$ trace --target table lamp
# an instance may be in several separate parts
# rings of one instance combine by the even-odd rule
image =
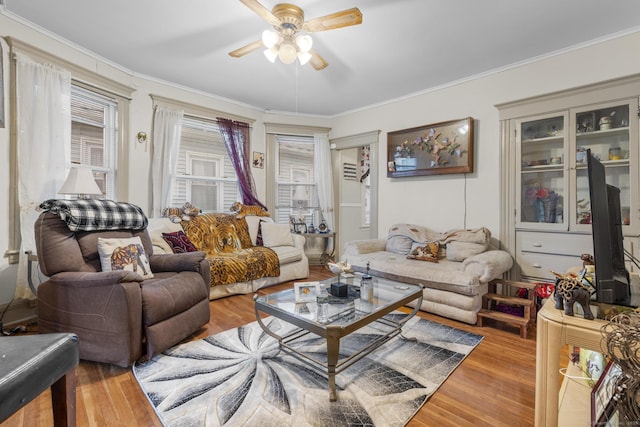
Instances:
[[[69,172],[68,176],[62,187],[58,193],[61,194],[77,195],[79,199],[88,198],[89,195],[102,195],[102,192],[96,182],[91,169],[84,167],[72,167]]]

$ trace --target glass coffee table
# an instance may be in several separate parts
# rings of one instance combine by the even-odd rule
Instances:
[[[422,286],[403,283],[386,279],[373,277],[374,292],[371,301],[362,301],[359,297],[360,274],[356,274],[349,278],[339,277],[321,281],[320,285],[330,289],[331,283],[347,283],[349,287],[349,296],[345,298],[330,297],[327,321],[318,321],[318,305],[316,301],[308,302],[296,302],[294,289],[289,289],[262,296],[254,296],[256,319],[263,330],[278,341],[281,349],[314,367],[321,369],[328,374],[329,395],[330,401],[336,401],[335,376],[394,337],[401,334],[403,325],[417,313],[422,302],[423,292]],[[372,340],[357,352],[347,357],[339,358],[340,339],[373,322],[383,325],[385,333]],[[327,361],[319,360],[294,348],[290,343],[310,333],[315,334],[326,339],[327,351]],[[262,321],[260,312],[271,315],[297,327],[294,331],[282,336],[270,330]],[[412,312],[399,322],[383,316],[415,300],[416,305]]]

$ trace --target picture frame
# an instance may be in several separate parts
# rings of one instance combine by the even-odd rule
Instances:
[[[605,426],[613,418],[616,411],[616,402],[614,399],[614,394],[616,380],[621,374],[621,367],[613,361],[609,361],[598,380],[591,391],[591,425]]]
[[[583,133],[587,133],[595,131],[597,129],[596,124],[597,126],[596,120],[597,121],[596,113],[593,111],[587,111],[589,112],[580,113],[576,114],[576,131],[578,134]]]
[[[295,301],[296,303],[309,302],[315,302],[316,298],[320,293],[320,282],[294,282],[294,289]]]
[[[263,169],[264,167],[264,153],[255,151],[253,153],[253,163],[252,163],[255,168]]]
[[[474,120],[471,116],[461,119],[443,122],[391,132],[387,133],[387,176],[391,178],[402,177],[465,173],[472,173],[474,169]]]

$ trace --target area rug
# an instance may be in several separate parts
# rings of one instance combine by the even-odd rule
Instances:
[[[199,340],[177,346],[133,368],[137,380],[165,426],[395,426],[404,426],[484,337],[414,316],[403,328],[405,337],[417,339],[413,341],[397,336],[336,376],[337,402],[330,402],[326,375],[279,349],[277,341],[265,333],[256,322]],[[340,357],[346,357],[361,348],[384,328],[376,323],[341,339]],[[326,342],[314,334],[308,334],[297,342],[297,348],[311,354],[317,359],[326,361]],[[270,316],[263,321],[271,329],[282,336],[292,329],[292,325]],[[397,319],[408,314],[395,312],[387,316]]]

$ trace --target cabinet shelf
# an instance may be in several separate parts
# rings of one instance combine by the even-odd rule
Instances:
[[[605,137],[628,134],[629,130],[629,126],[625,127],[619,127],[611,129],[593,131],[589,132],[580,132],[576,133],[576,139],[581,140],[597,139]]]
[[[523,174],[530,173],[534,173],[548,171],[562,171],[564,168],[564,164],[555,164],[551,165],[543,165],[529,166],[523,167],[521,171]]]
[[[564,139],[564,135],[560,134],[552,136],[547,137],[533,138],[525,139],[521,142],[524,144],[546,143],[553,142],[563,143]]]
[[[628,159],[623,159],[621,160],[601,160],[601,163],[607,167],[629,167],[630,163]],[[576,165],[576,169],[586,169],[587,165],[583,163],[580,163]]]

